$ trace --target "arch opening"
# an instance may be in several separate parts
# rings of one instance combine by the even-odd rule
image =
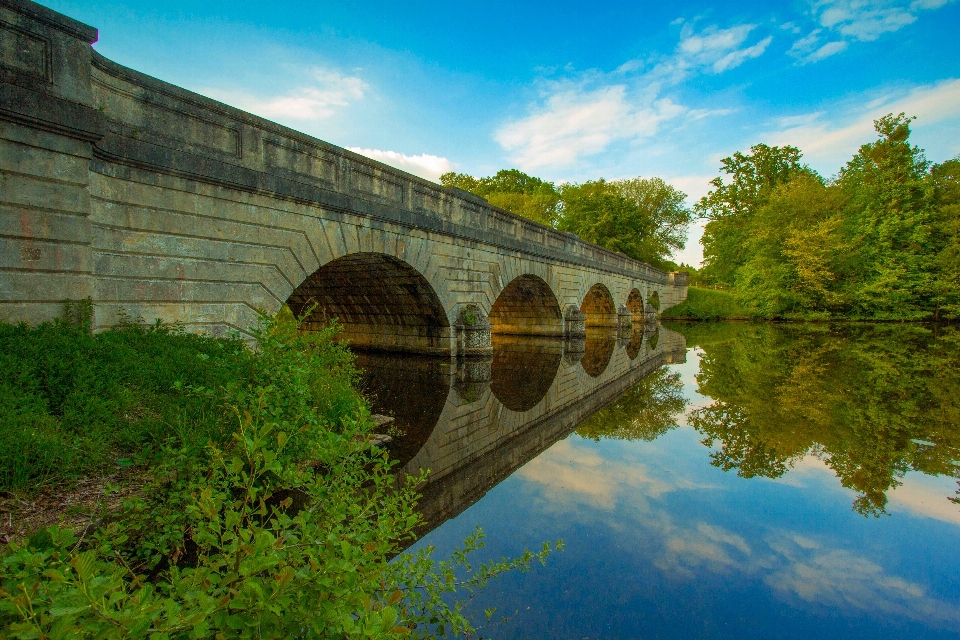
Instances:
[[[631,291],[627,299],[626,306],[631,313],[631,319],[632,323],[637,324],[642,323],[644,319],[644,314],[643,299],[638,289],[634,288]]]
[[[589,290],[580,307],[581,312],[586,315],[586,327],[618,327],[618,319],[616,307],[612,296],[605,285],[597,283]]]
[[[313,305],[317,306],[303,324],[305,330],[319,330],[336,317],[343,329],[341,336],[354,349],[432,354],[449,354],[451,346],[449,321],[437,294],[426,278],[410,265],[395,257],[376,253],[356,253],[331,261],[309,276],[290,296],[288,304],[295,315],[300,316]]]
[[[550,287],[542,278],[530,274],[519,276],[510,282],[501,292],[494,303],[488,316],[492,334],[544,336],[559,336],[563,334],[563,324],[560,307],[554,294]]]

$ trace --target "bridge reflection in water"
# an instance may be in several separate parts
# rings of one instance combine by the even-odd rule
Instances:
[[[439,359],[397,354],[359,353],[357,362],[364,370],[363,385],[375,412],[395,417],[394,425],[401,433],[390,446],[390,454],[398,461],[398,473],[417,474],[421,468],[431,471],[419,508],[427,523],[421,536],[466,509],[498,483],[572,431],[590,415],[609,404],[663,364],[682,362],[685,357],[685,338],[680,334],[654,325],[636,326],[626,332],[606,329],[590,330],[586,338],[577,340],[515,336],[495,336],[493,360]]]

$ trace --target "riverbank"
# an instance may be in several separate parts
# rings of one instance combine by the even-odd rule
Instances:
[[[141,637],[206,637],[221,634],[277,638],[301,635],[307,627],[318,637],[404,637],[415,627],[433,635],[471,630],[445,592],[474,588],[502,572],[545,558],[553,546],[507,561],[471,568],[465,554],[441,564],[427,555],[402,554],[422,520],[415,510],[419,478],[397,479],[385,452],[370,443],[375,427],[367,403],[357,391],[353,355],[335,339],[336,327],[303,334],[292,317],[265,320],[255,329],[256,352],[239,338],[216,338],[184,333],[176,327],[131,323],[93,335],[89,329],[89,308],[71,306],[60,321],[35,326],[0,324],[0,491],[9,532],[0,543],[0,626],[7,637]],[[467,551],[483,546],[481,531],[464,542]]]
[[[725,321],[749,322],[754,321],[794,322],[909,323],[956,323],[958,318],[942,318],[937,320],[930,316],[918,317],[914,315],[906,316],[891,314],[879,314],[868,316],[841,315],[824,312],[801,312],[770,315],[743,303],[733,291],[708,289],[689,287],[687,299],[682,303],[668,309],[660,315],[664,321],[682,322]]]

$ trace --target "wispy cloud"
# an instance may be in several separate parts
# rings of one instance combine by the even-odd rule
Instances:
[[[801,64],[817,62],[847,49],[850,41],[874,41],[884,34],[897,31],[915,22],[920,11],[938,9],[953,0],[916,0],[909,2],[890,0],[820,0],[812,4],[811,12],[819,27],[794,42],[788,53]]]
[[[349,150],[426,179],[439,183],[440,175],[454,170],[454,164],[447,158],[428,154],[408,155],[394,151],[366,148],[348,147]]]
[[[767,541],[776,554],[779,566],[765,577],[765,582],[785,597],[836,608],[853,608],[865,611],[877,611],[940,625],[960,623],[960,611],[955,604],[929,596],[925,586],[888,573],[879,564],[847,550],[826,548],[816,541],[788,534],[781,534]]]
[[[264,96],[241,92],[224,91],[216,89],[206,89],[205,93],[224,102],[266,118],[284,121],[296,121],[300,122],[326,119],[334,115],[344,108],[362,99],[369,87],[362,79],[356,76],[343,75],[339,71],[317,67],[308,70],[308,83],[280,95]]]
[[[527,117],[505,125],[496,132],[495,137],[502,147],[512,153],[512,160],[524,168],[571,165],[582,156],[601,152],[616,140],[635,139],[654,136],[663,122],[681,115],[686,109],[667,98],[650,101],[646,104],[631,97],[627,85],[617,84],[590,89],[578,84],[564,83],[553,87],[543,104]]]
[[[690,109],[664,94],[664,88],[676,85],[699,73],[720,74],[740,66],[747,60],[761,56],[772,40],[772,35],[750,42],[756,25],[744,24],[726,28],[710,25],[698,30],[690,23],[682,23],[678,44],[671,54],[656,60],[628,60],[610,73],[591,71],[572,79],[541,83],[540,100],[531,106],[528,115],[502,125],[495,133],[495,139],[510,154],[513,162],[525,169],[570,166],[583,157],[601,153],[619,140],[634,143],[661,132],[664,123],[674,120],[691,121],[730,113],[730,109]]]
[[[820,36],[824,29],[815,29],[806,36],[795,41],[787,53],[795,58],[802,64],[816,62],[841,52],[848,47],[848,42],[841,40],[831,40],[823,43]]]
[[[750,46],[744,46],[749,35],[757,26],[752,24],[744,24],[724,29],[711,25],[698,32],[689,24],[684,24],[681,31],[681,38],[677,49],[676,62],[689,67],[698,67],[713,73],[720,73],[735,68],[747,60],[761,56],[772,40],[771,35]]]
[[[952,79],[931,85],[926,85],[882,96],[873,100],[855,98],[826,110],[780,118],[772,131],[762,136],[772,144],[789,144],[800,148],[809,162],[839,166],[855,153],[859,146],[874,136],[873,121],[886,114],[904,112],[909,116],[917,116],[916,129],[949,120],[960,118],[960,79]]]

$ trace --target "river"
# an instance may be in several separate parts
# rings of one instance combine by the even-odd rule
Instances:
[[[631,335],[592,333],[582,342],[495,337],[493,361],[460,362],[399,356],[359,355],[375,411],[395,416],[399,435],[390,448],[401,472],[432,471],[420,508],[428,523],[412,551],[430,545],[445,558],[479,525],[488,537],[476,560],[514,556],[547,540],[563,539],[566,549],[526,573],[512,573],[495,580],[470,600],[465,610],[484,638],[957,638],[960,624],[960,330],[903,325],[754,324],[714,323],[635,329]],[[489,621],[483,610],[497,610]]]

